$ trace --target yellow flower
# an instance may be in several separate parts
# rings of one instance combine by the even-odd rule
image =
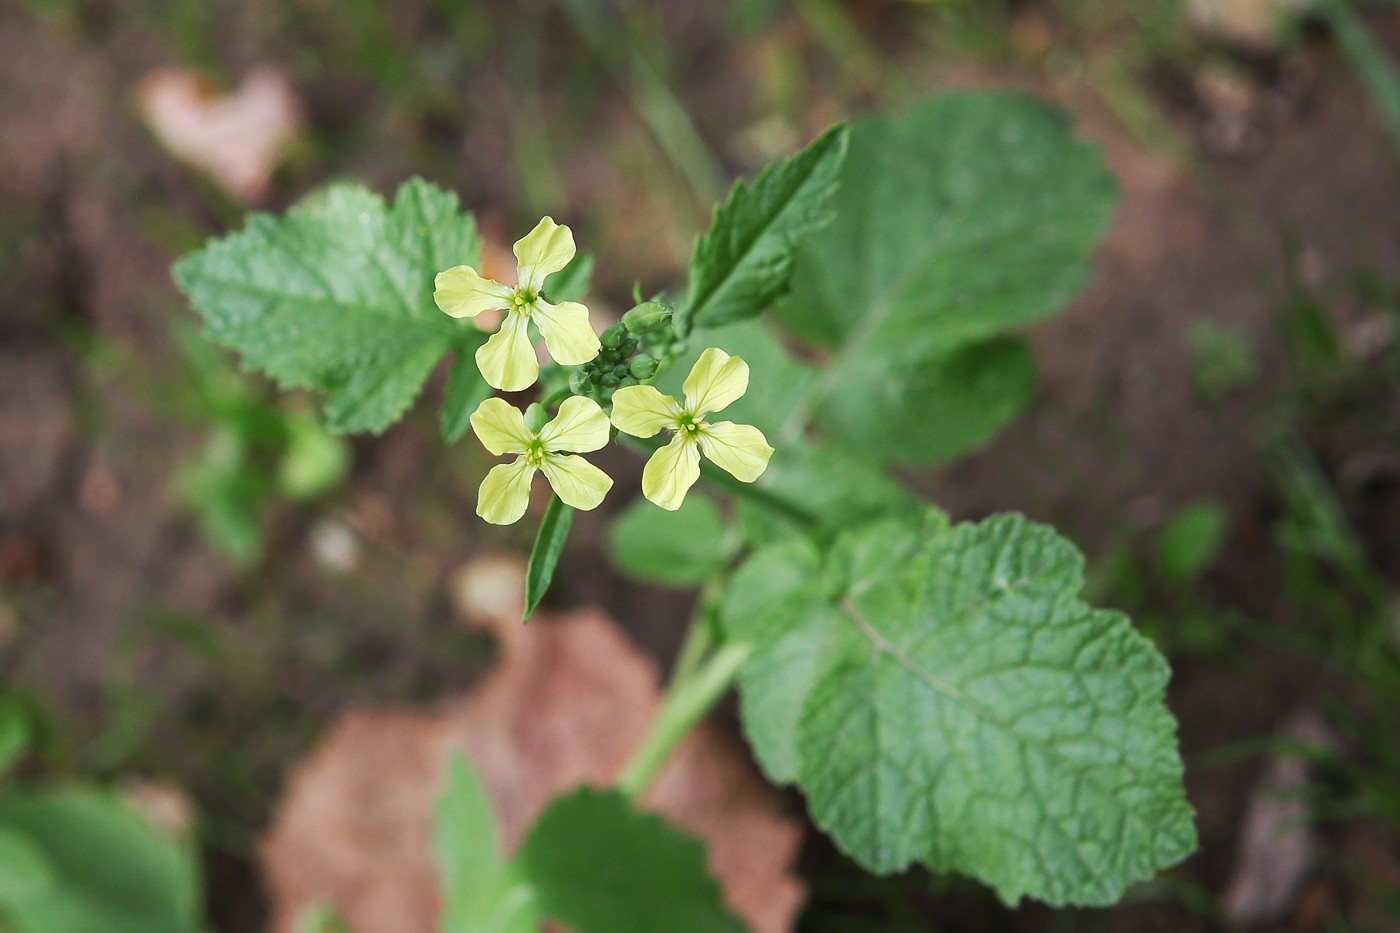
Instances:
[[[602,471],[575,454],[597,450],[608,444],[609,422],[599,405],[591,399],[573,395],[562,403],[557,416],[536,432],[528,430],[521,412],[500,398],[487,398],[469,418],[476,435],[493,455],[518,454],[513,462],[494,466],[480,485],[477,514],[489,523],[510,524],[518,520],[527,508],[531,483],[536,472],[542,471],[556,494],[565,503],[579,510],[590,510],[598,506],[614,482]]]
[[[473,317],[486,310],[506,310],[499,330],[476,353],[476,361],[488,384],[503,391],[519,391],[534,384],[540,368],[527,327],[532,320],[543,337],[551,357],[562,365],[575,365],[590,361],[599,353],[600,343],[590,324],[586,306],[577,302],[549,303],[540,293],[547,276],[562,269],[577,252],[570,229],[545,216],[531,232],[514,244],[519,284],[513,288],[483,277],[475,269],[461,264],[436,275],[434,298],[441,311],[456,318]]]
[[[759,428],[730,422],[708,423],[703,416],[723,409],[741,397],[748,387],[749,367],[740,357],[732,357],[717,348],[709,348],[700,356],[684,383],[684,406],[650,385],[624,386],[613,395],[612,423],[621,431],[639,437],[651,437],[665,427],[676,431],[673,439],[650,458],[643,472],[643,495],[662,508],[674,511],[680,507],[689,489],[698,480],[700,453],[743,482],[754,482],[764,471],[773,452]]]

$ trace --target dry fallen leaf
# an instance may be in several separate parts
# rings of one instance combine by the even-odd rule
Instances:
[[[136,93],[142,114],[156,137],[176,157],[207,172],[234,196],[249,204],[262,201],[284,147],[301,125],[301,107],[289,80],[278,67],[261,66],[251,71],[237,91],[226,95],[216,93],[194,73],[181,69],[162,69],[145,76]]]
[[[503,843],[512,851],[550,799],[582,784],[609,785],[641,740],[660,703],[659,672],[602,613],[592,609],[561,615],[536,614],[527,627],[520,624],[518,600],[503,608],[488,580],[513,572],[514,594],[524,592],[518,566],[498,562],[459,574],[456,597],[478,619],[487,604],[496,609],[487,623],[501,641],[499,667],[476,691],[437,712],[357,712],[344,715],[310,757],[296,768],[261,849],[276,931],[292,931],[301,911],[318,903],[331,903],[356,933],[433,933],[439,904],[430,849],[432,815],[447,761],[456,750],[464,751],[480,773],[494,804]],[[703,839],[729,905],[759,933],[791,930],[804,890],[788,870],[801,842],[802,822],[784,814],[781,797],[756,774],[740,744],[719,730],[705,726],[687,738],[643,802]],[[488,596],[473,609],[474,593]]]

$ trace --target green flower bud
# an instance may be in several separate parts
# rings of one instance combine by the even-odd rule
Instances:
[[[572,394],[579,395],[586,395],[590,387],[589,378],[589,372],[584,368],[578,368],[570,371],[569,382],[569,390]]]
[[[630,364],[629,369],[631,376],[639,380],[645,380],[654,375],[659,365],[658,360],[648,355],[640,355],[633,358]]]
[[[602,376],[601,385],[605,388],[609,389],[616,388],[619,384],[620,380],[617,376],[610,374]]]
[[[626,376],[629,371],[628,363],[620,362],[612,368],[612,374],[620,378]]]
[[[653,332],[669,326],[673,311],[667,306],[657,301],[649,301],[640,304],[628,311],[622,318],[622,323],[628,332],[635,334]]]
[[[537,434],[550,419],[548,412],[540,403],[531,403],[524,413],[524,421],[527,429]]]
[[[600,341],[603,347],[607,349],[616,349],[622,342],[626,335],[626,329],[620,324],[607,328],[600,337]]]

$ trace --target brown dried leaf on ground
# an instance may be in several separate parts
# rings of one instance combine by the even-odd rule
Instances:
[[[249,204],[262,201],[284,148],[301,124],[301,106],[288,78],[280,69],[263,65],[251,71],[237,91],[226,95],[215,93],[196,73],[181,69],[162,69],[145,76],[136,93],[143,117],[159,141],[176,157],[208,173],[235,197]]]
[[[518,602],[485,622],[500,639],[500,666],[477,690],[436,713],[362,712],[343,715],[317,750],[294,771],[261,850],[277,931],[293,931],[299,912],[318,902],[333,903],[355,933],[432,933],[439,905],[430,850],[432,815],[446,763],[452,752],[463,750],[479,771],[493,801],[504,845],[512,851],[550,799],[581,784],[606,785],[616,776],[644,734],[661,701],[657,667],[630,644],[610,619],[593,609],[558,615],[537,613],[528,626],[520,626]],[[781,799],[753,770],[740,745],[720,731],[707,727],[693,733],[661,775],[643,803],[702,838],[729,905],[759,933],[790,930],[804,893],[788,869],[802,838],[801,822],[784,814]],[[480,588],[482,575],[461,574],[462,589]],[[523,582],[515,575],[514,593],[523,592]]]

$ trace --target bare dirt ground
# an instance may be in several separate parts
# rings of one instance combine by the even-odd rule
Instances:
[[[229,930],[253,928],[245,857],[286,767],[337,712],[351,705],[431,700],[475,682],[490,650],[455,621],[449,590],[453,570],[474,553],[529,548],[523,532],[488,532],[470,518],[481,459],[462,445],[444,451],[429,417],[415,417],[379,438],[356,440],[352,479],[325,505],[275,509],[267,559],[251,572],[233,572],[202,543],[172,484],[179,464],[201,446],[202,426],[169,416],[181,383],[170,321],[186,315],[166,271],[179,250],[237,223],[238,209],[172,160],[137,123],[132,90],[146,71],[181,60],[178,42],[102,3],[64,17],[0,8],[0,642],[6,675],[51,703],[55,739],[78,770],[173,776],[223,832],[212,847],[211,898]],[[1222,105],[1177,74],[1144,85],[1192,156],[1185,165],[1127,130],[1090,75],[1051,76],[1023,67],[928,62],[894,39],[888,49],[919,94],[967,84],[1028,87],[1061,102],[1104,149],[1123,196],[1090,288],[1058,318],[1030,332],[1042,373],[1034,407],[984,452],[911,483],[962,519],[1013,509],[1056,524],[1091,553],[1161,523],[1179,503],[1209,495],[1230,506],[1230,552],[1211,585],[1270,611],[1264,524],[1273,506],[1261,449],[1249,429],[1250,395],[1209,411],[1193,392],[1188,326],[1203,319],[1241,328],[1259,344],[1266,374],[1257,396],[1283,380],[1275,321],[1292,254],[1315,283],[1360,271],[1400,282],[1400,167],[1367,100],[1339,62],[1323,51],[1305,53],[1289,67],[1246,71],[1243,104]],[[458,189],[489,231],[504,231],[519,189],[509,164],[508,90],[489,60],[455,85],[471,108],[468,135],[444,115],[416,118],[377,95],[373,83],[332,62],[301,81],[311,132],[323,141],[279,177],[271,207],[280,207],[326,177],[360,175],[384,190],[417,172]],[[607,98],[590,133],[571,140],[561,171],[570,209],[606,256],[626,257],[626,270],[602,277],[599,290],[622,299],[633,276],[664,282],[689,244],[654,215],[681,198],[641,192],[633,152],[645,137],[625,101]],[[1271,732],[1317,689],[1293,659],[1257,652],[1226,667],[1185,660],[1171,689],[1187,757]],[[736,171],[752,168],[739,154],[764,43],[727,44],[713,19],[688,23],[679,71],[701,129]],[[621,579],[605,560],[602,513],[579,520],[556,599],[603,605],[650,655],[670,657],[690,599]],[[1240,820],[1260,765],[1248,760],[1187,775],[1203,845],[1184,873],[1217,893],[1233,871]],[[229,70],[298,53],[254,4],[228,20],[221,60]],[[1006,929],[1055,929],[1043,909],[1002,914],[983,897],[958,888],[939,902],[939,915]],[[1127,908],[1082,921],[1122,930],[1211,928],[1173,908]],[[360,548],[353,573],[330,573],[310,555],[315,531],[330,524],[352,529]],[[813,88],[809,133],[846,107]],[[1317,929],[1325,909],[1306,899],[1280,928]],[[416,38],[431,13],[410,3],[398,28]],[[643,204],[626,223],[604,221],[608,203]],[[877,32],[902,13],[865,4]],[[1368,857],[1396,865],[1394,838]],[[1308,895],[1331,905],[1348,895],[1328,888]],[[1366,520],[1379,536],[1395,523],[1376,514]],[[560,53],[566,67],[589,68],[579,53]],[[818,845],[809,859],[820,868],[834,857]],[[613,475],[640,468],[619,460]]]

